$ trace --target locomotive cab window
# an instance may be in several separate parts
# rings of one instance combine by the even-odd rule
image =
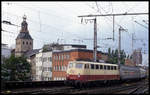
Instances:
[[[84,64],[78,63],[80,64],[76,64],[76,68],[80,68],[81,69],[83,65]]]

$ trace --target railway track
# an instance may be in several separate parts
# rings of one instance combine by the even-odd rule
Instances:
[[[107,86],[109,85],[103,85],[95,87],[86,88],[82,89],[78,89],[73,87],[66,86],[52,87],[46,87],[42,88],[44,87],[38,88],[24,88],[11,90],[9,93],[14,94],[125,94],[123,93],[128,94],[136,94],[148,92],[148,84],[147,80],[145,83],[145,80],[141,80],[141,81],[125,83],[119,84],[114,84]]]
[[[145,87],[148,87],[148,82],[144,83],[141,83],[144,81],[140,81],[138,82],[130,83],[126,83],[118,85],[112,85],[108,87],[99,87],[90,89],[82,90],[77,92],[75,91],[69,94],[142,94],[146,92],[147,90],[148,92],[148,88]]]

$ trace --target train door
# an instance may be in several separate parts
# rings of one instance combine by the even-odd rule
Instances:
[[[107,79],[106,76],[107,76],[106,73],[107,75],[106,70],[106,65],[104,65],[104,70],[103,79],[106,80]]]
[[[84,72],[85,78],[86,80],[90,80],[90,65],[89,64],[85,64],[84,67]]]

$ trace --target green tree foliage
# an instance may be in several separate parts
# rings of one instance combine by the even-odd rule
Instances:
[[[2,70],[1,71],[2,76],[1,74],[1,79],[4,81],[29,81],[31,79],[30,74],[30,70],[31,66],[30,65],[27,61],[26,58],[22,57],[16,57],[13,55],[11,55],[11,57],[5,60],[3,64],[1,64],[2,68],[1,66]]]
[[[117,64],[118,62],[118,49],[110,51],[112,50],[109,48],[108,49],[108,61],[106,61],[110,63]],[[126,54],[123,49],[122,51],[121,49],[120,54],[121,54],[120,57],[121,64],[124,64],[125,62]]]

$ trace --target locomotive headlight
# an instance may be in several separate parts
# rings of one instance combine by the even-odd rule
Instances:
[[[78,77],[80,77],[80,73],[78,73]]]

